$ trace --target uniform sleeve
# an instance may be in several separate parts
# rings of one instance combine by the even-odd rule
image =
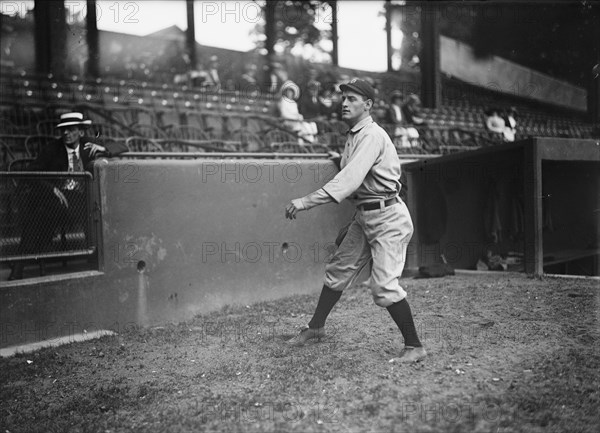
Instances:
[[[375,139],[370,139],[366,136],[356,144],[356,148],[350,157],[345,166],[331,181],[326,184],[323,188],[337,203],[339,203],[353,193],[361,185],[369,171],[381,153],[381,146],[379,140]]]

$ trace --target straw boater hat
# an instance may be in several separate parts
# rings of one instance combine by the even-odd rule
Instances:
[[[83,113],[74,112],[69,113],[61,114],[59,124],[56,125],[56,128],[60,128],[63,127],[76,125],[81,126],[87,126],[91,125],[92,121],[90,120],[84,120]]]

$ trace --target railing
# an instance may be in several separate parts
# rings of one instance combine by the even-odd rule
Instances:
[[[23,172],[0,172],[0,262],[8,262],[56,257],[84,256],[93,254],[96,249],[92,231],[91,194],[91,174],[86,172],[76,173],[54,172]]]
[[[123,159],[142,159],[146,158],[159,159],[256,159],[327,159],[330,155],[326,153],[295,153],[273,152],[257,152],[253,153],[245,152],[126,152],[119,155],[118,158]],[[403,163],[417,160],[437,158],[441,155],[419,154],[410,154],[398,153],[398,157]]]

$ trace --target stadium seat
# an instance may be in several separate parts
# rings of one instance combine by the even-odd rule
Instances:
[[[332,131],[318,136],[319,142],[326,144],[331,150],[334,150],[339,152],[343,150],[346,142],[346,136],[338,132]]]
[[[151,138],[138,136],[133,136],[126,139],[125,143],[130,152],[164,152],[163,147],[156,141]]]
[[[270,146],[274,143],[288,143],[293,142],[298,143],[298,137],[290,132],[278,129],[273,129],[268,131],[265,135],[265,143]]]
[[[126,138],[127,134],[118,127],[112,124],[97,122],[90,125],[90,131],[92,136],[101,138],[122,139]]]
[[[170,138],[174,138],[182,140],[209,140],[210,136],[206,132],[199,128],[191,126],[181,125],[175,125],[168,129],[167,130],[167,136]]]
[[[207,147],[214,151],[232,152],[236,152],[240,151],[241,146],[241,142],[237,141],[228,141],[216,139],[210,139],[206,144]]]
[[[9,169],[10,163],[16,159],[14,154],[12,150],[8,144],[3,141],[0,141],[0,171],[5,171]]]
[[[0,117],[0,135],[16,135],[21,134],[25,132],[24,128],[18,126],[9,119],[4,117]]]
[[[135,124],[131,127],[141,136],[154,139],[162,139],[168,137],[165,131],[158,127],[158,126],[146,124]]]
[[[288,153],[310,153],[310,150],[308,146],[299,144],[297,141],[287,141],[285,142],[274,142],[270,144],[270,147],[273,152]]]
[[[204,131],[208,133],[210,138],[215,139],[221,139],[225,138],[227,130],[223,114],[217,113],[203,113],[202,118],[204,127]]]
[[[327,153],[333,150],[329,148],[326,144],[318,143],[313,143],[311,144],[304,145],[309,151],[311,153]]]
[[[41,149],[49,143],[57,138],[53,136],[41,135],[31,135],[26,138],[24,143],[26,154],[30,157],[34,158],[40,153]]]
[[[264,149],[265,144],[258,134],[246,129],[240,129],[240,130],[233,132],[231,136],[231,139],[240,143],[240,150],[246,152],[258,152]]]

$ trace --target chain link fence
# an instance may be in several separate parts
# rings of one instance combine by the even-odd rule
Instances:
[[[10,262],[33,259],[92,255],[95,251],[92,229],[91,202],[91,174],[86,172],[77,173],[49,172],[21,172],[0,172],[0,262]]]

